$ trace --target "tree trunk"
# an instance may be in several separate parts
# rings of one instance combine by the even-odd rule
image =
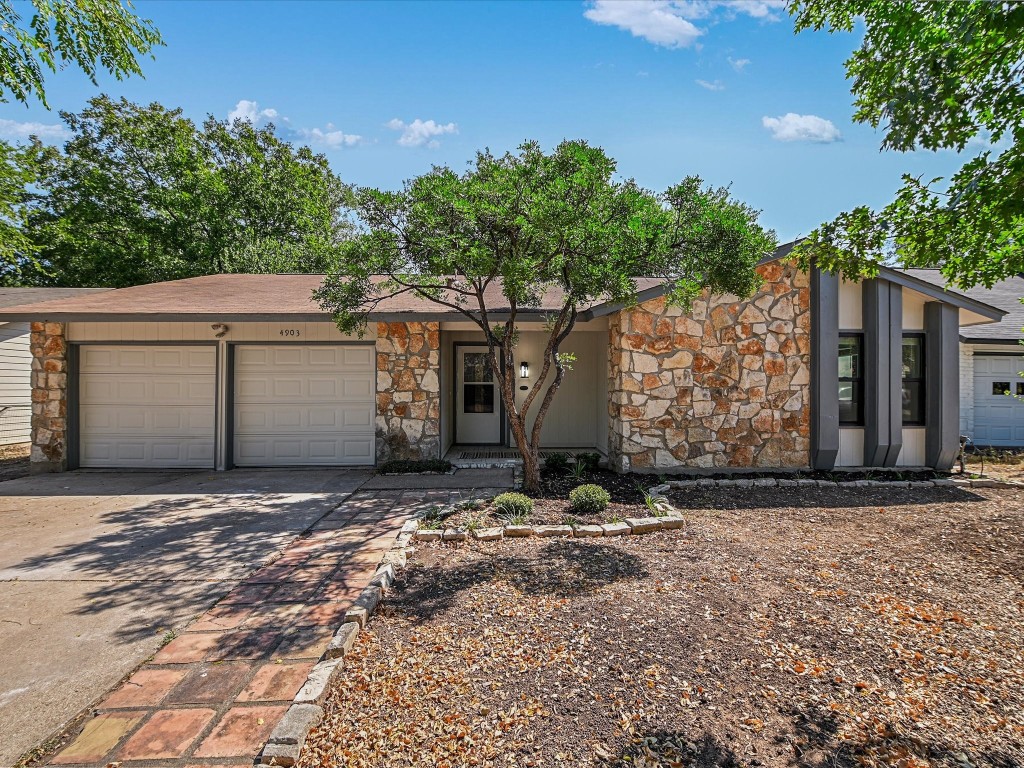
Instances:
[[[523,482],[524,490],[529,493],[538,493],[540,489],[540,462],[538,446],[530,444],[526,431],[525,418],[517,413],[509,421],[514,440],[523,462]]]

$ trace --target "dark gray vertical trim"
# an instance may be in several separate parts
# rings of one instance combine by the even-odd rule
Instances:
[[[902,305],[902,288],[884,279],[871,279],[861,283],[864,339],[864,403],[865,407],[864,466],[895,466],[902,444],[901,385]]]
[[[882,465],[889,467],[895,467],[903,446],[902,401],[902,342],[903,330],[902,323],[903,315],[902,298],[903,286],[889,281],[889,352],[890,390],[888,423],[890,431],[889,450]]]
[[[71,470],[78,469],[80,465],[80,445],[81,435],[79,419],[80,409],[80,349],[77,344],[69,343],[66,346],[66,402],[65,429],[67,469]]]
[[[226,381],[224,390],[225,394],[224,401],[225,416],[224,441],[225,470],[230,470],[234,468],[233,454],[234,446],[234,427],[235,411],[234,407],[235,385],[235,344],[226,344],[227,361],[224,369]]]
[[[959,377],[958,310],[952,305],[940,302],[926,302],[925,307],[925,396],[926,430],[925,459],[927,466],[946,471],[952,467],[959,449]]]
[[[837,273],[823,272],[813,265],[810,273],[811,315],[811,468],[827,470],[833,468],[838,457],[839,447],[838,366],[838,322],[839,278]]]

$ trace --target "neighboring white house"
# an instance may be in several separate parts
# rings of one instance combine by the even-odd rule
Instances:
[[[30,442],[31,408],[31,385],[30,381],[31,359],[29,344],[30,322],[0,322],[0,446],[26,443]],[[52,288],[0,288],[0,309],[69,297],[102,289]]]
[[[961,433],[969,437],[976,446],[1024,448],[1024,348],[1020,345],[1024,337],[1024,305],[1020,302],[1024,294],[1024,277],[1015,277],[998,283],[990,289],[978,287],[957,292],[1006,311],[1006,316],[999,322],[962,328],[960,338],[961,405],[960,424]],[[937,285],[943,285],[943,279],[938,270],[908,270],[909,274]]]

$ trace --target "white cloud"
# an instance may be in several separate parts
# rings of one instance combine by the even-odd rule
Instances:
[[[322,145],[332,149],[353,146],[362,142],[363,137],[355,134],[346,134],[342,131],[335,128],[332,124],[328,123],[325,131],[318,128],[308,129],[295,129],[295,133],[305,139],[311,144]]]
[[[44,142],[58,142],[69,138],[71,134],[63,124],[46,124],[32,121],[22,122],[6,119],[0,119],[0,137],[18,140],[25,140],[34,135]]]
[[[229,122],[238,119],[257,125],[272,120],[276,120],[284,139],[301,141],[309,145],[329,149],[338,149],[352,146],[362,143],[363,137],[356,134],[347,134],[329,122],[324,129],[295,127],[289,118],[280,114],[277,109],[269,108],[261,109],[256,101],[242,99],[228,115]]]
[[[260,110],[257,101],[243,100],[238,101],[235,107],[228,115],[228,119],[231,123],[238,119],[255,124],[264,119],[274,119],[278,117],[278,112],[271,108]]]
[[[407,123],[395,117],[386,124],[389,129],[402,132],[397,142],[401,146],[411,147],[426,146],[430,148],[436,148],[441,145],[434,137],[446,134],[458,134],[458,126],[454,123],[440,124],[432,120],[414,119],[411,123]]]
[[[831,121],[815,115],[801,115],[794,113],[788,113],[779,117],[762,117],[762,125],[771,131],[773,139],[781,141],[804,141],[820,143],[829,143],[842,140],[841,133]]]
[[[780,18],[777,12],[785,8],[785,0],[593,0],[583,15],[588,19],[598,24],[614,26],[630,32],[633,36],[642,38],[655,45],[671,48],[684,48],[692,46],[707,31],[692,22],[699,20],[714,21],[717,14],[730,19],[742,14],[765,21],[776,21]]]
[[[746,58],[734,59],[732,57],[728,57],[728,61],[731,67],[737,72],[742,72],[745,68],[745,67],[751,63],[751,60]]]
[[[725,90],[725,86],[719,79],[712,82],[700,79],[695,80],[695,82],[702,87],[710,91],[720,91]]]

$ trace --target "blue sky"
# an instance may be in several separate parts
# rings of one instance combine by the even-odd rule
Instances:
[[[884,204],[899,185],[901,172],[942,176],[959,164],[953,153],[880,154],[878,132],[851,122],[853,107],[842,63],[860,40],[856,34],[793,33],[791,21],[773,0],[722,2],[617,1],[493,2],[254,2],[207,0],[200,2],[138,2],[137,12],[154,20],[168,44],[143,64],[146,77],[121,82],[105,77],[97,87],[72,69],[49,77],[47,87],[52,113],[38,105],[0,104],[0,135],[10,140],[26,134],[25,122],[57,141],[58,110],[78,111],[96,93],[183,108],[188,116],[243,114],[257,120],[272,119],[292,137],[325,153],[344,181],[390,188],[438,163],[461,169],[476,149],[509,150],[528,137],[550,147],[564,138],[584,138],[605,148],[618,162],[620,172],[657,191],[694,172],[716,186],[731,184],[734,194],[762,211],[762,220],[786,242],[854,204]]]

